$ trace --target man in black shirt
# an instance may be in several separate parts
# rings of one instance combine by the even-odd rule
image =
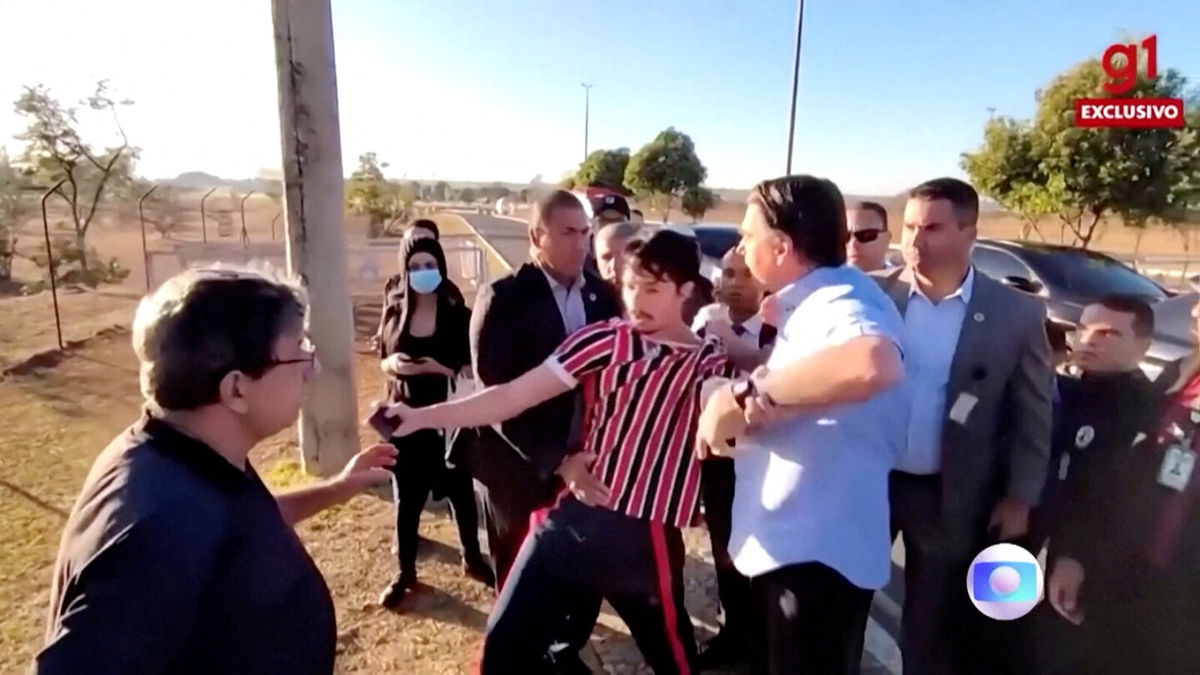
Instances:
[[[1083,619],[1077,601],[1081,583],[1080,563],[1067,548],[1066,541],[1095,538],[1102,529],[1093,525],[1112,497],[1103,478],[1129,453],[1137,434],[1150,425],[1157,402],[1153,385],[1137,366],[1147,351],[1154,325],[1153,311],[1142,299],[1112,295],[1086,307],[1080,318],[1076,348],[1070,359],[1077,372],[1057,377],[1059,405],[1055,423],[1047,481],[1041,504],[1031,517],[1030,548],[1036,555],[1049,536],[1047,559],[1050,574],[1063,583],[1058,605],[1069,596],[1072,607],[1060,616],[1052,610],[1053,596],[1030,617],[1033,638],[1037,643],[1039,670],[1045,673],[1077,672],[1084,647],[1082,631],[1076,626]]]
[[[346,499],[373,483],[388,480],[396,452],[390,445],[375,446],[356,455],[336,479],[273,497],[246,459],[255,444],[295,422],[305,383],[319,367],[303,331],[304,302],[297,288],[256,273],[212,270],[182,272],[140,303],[134,323],[133,344],[139,360],[147,414],[98,455],[66,524],[52,580],[46,644],[36,660],[36,672],[46,674],[256,673],[327,674],[333,671],[336,637],[334,605],[321,575],[291,525]]]

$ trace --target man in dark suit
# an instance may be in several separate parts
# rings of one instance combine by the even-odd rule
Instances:
[[[532,262],[480,289],[472,314],[471,347],[474,370],[482,387],[506,383],[541,364],[568,336],[585,325],[620,316],[620,305],[611,286],[583,270],[590,243],[590,226],[580,202],[571,193],[559,190],[552,193],[535,208],[529,227]],[[482,429],[466,463],[480,492],[491,553],[496,564],[497,588],[501,589],[528,530],[532,513],[551,504],[562,485],[555,472],[580,441],[582,403],[576,393],[567,393],[535,407],[501,425]],[[582,635],[567,635],[574,650],[584,646],[599,606],[579,609]]]
[[[901,637],[905,674],[977,672],[995,656],[979,652],[980,634],[967,639],[964,626],[982,627],[982,619],[971,607],[964,587],[968,565],[977,553],[992,542],[1020,540],[1027,532],[1029,509],[1036,504],[1045,481],[1051,434],[1051,373],[1044,307],[1039,301],[974,271],[970,254],[977,233],[978,197],[972,186],[950,177],[928,181],[909,192],[901,240],[906,268],[884,272],[878,279],[905,317],[905,346],[912,397],[907,446],[891,476],[892,532],[902,534],[905,548],[905,593]]]

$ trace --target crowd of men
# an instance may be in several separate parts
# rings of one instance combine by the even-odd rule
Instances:
[[[694,241],[679,232],[636,222],[626,200],[612,195],[594,203],[591,223],[575,195],[557,190],[537,205],[528,227],[532,262],[482,288],[471,315],[470,356],[480,392],[428,407],[391,406],[398,439],[426,429],[477,428],[477,438],[462,460],[479,492],[498,593],[478,662],[481,673],[586,673],[580,655],[605,599],[622,616],[655,673],[686,673],[739,662],[771,674],[859,672],[871,599],[890,579],[893,541],[904,541],[904,601],[900,643],[905,673],[1191,673],[1200,668],[1200,481],[1193,472],[1200,419],[1200,376],[1189,365],[1174,382],[1149,382],[1137,368],[1153,328],[1153,312],[1138,298],[1107,296],[1084,309],[1068,364],[1054,371],[1042,302],[975,271],[970,259],[980,216],[977,192],[957,179],[933,179],[910,190],[899,229],[904,266],[891,266],[887,210],[871,202],[847,205],[832,181],[793,175],[758,184],[749,197],[739,245],[725,256],[713,299]],[[291,285],[253,272],[184,272],[142,301],[133,328],[148,412],[98,458],[67,523],[53,581],[47,642],[35,665],[43,673],[330,673],[337,634],[328,590],[290,525],[390,475],[395,449],[383,444],[363,451],[332,481],[286,495],[270,496],[245,458],[252,446],[295,420],[304,383],[319,366],[302,330],[304,296]],[[974,555],[997,541],[1046,552],[1046,603],[1014,623],[991,620],[974,610],[965,581]],[[710,530],[724,624],[716,639],[697,650],[683,597],[683,528],[703,521]]]

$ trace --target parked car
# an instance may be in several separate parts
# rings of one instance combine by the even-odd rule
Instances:
[[[1168,291],[1114,258],[1101,253],[1064,246],[1030,242],[981,239],[976,243],[972,258],[977,270],[1016,289],[1041,297],[1046,300],[1048,317],[1054,322],[1075,326],[1084,306],[1106,295],[1119,294],[1140,297],[1151,303],[1157,303],[1170,297]]]

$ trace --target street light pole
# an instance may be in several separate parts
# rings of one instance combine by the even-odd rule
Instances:
[[[585,90],[585,123],[584,146],[584,162],[587,159],[589,146],[589,133],[590,111],[590,90],[595,84],[581,83],[581,85]]]
[[[793,146],[794,141],[799,75],[804,7],[804,0],[798,0],[796,24],[796,36],[794,56],[793,79],[787,150],[787,170],[785,175],[791,175],[792,171]]]

